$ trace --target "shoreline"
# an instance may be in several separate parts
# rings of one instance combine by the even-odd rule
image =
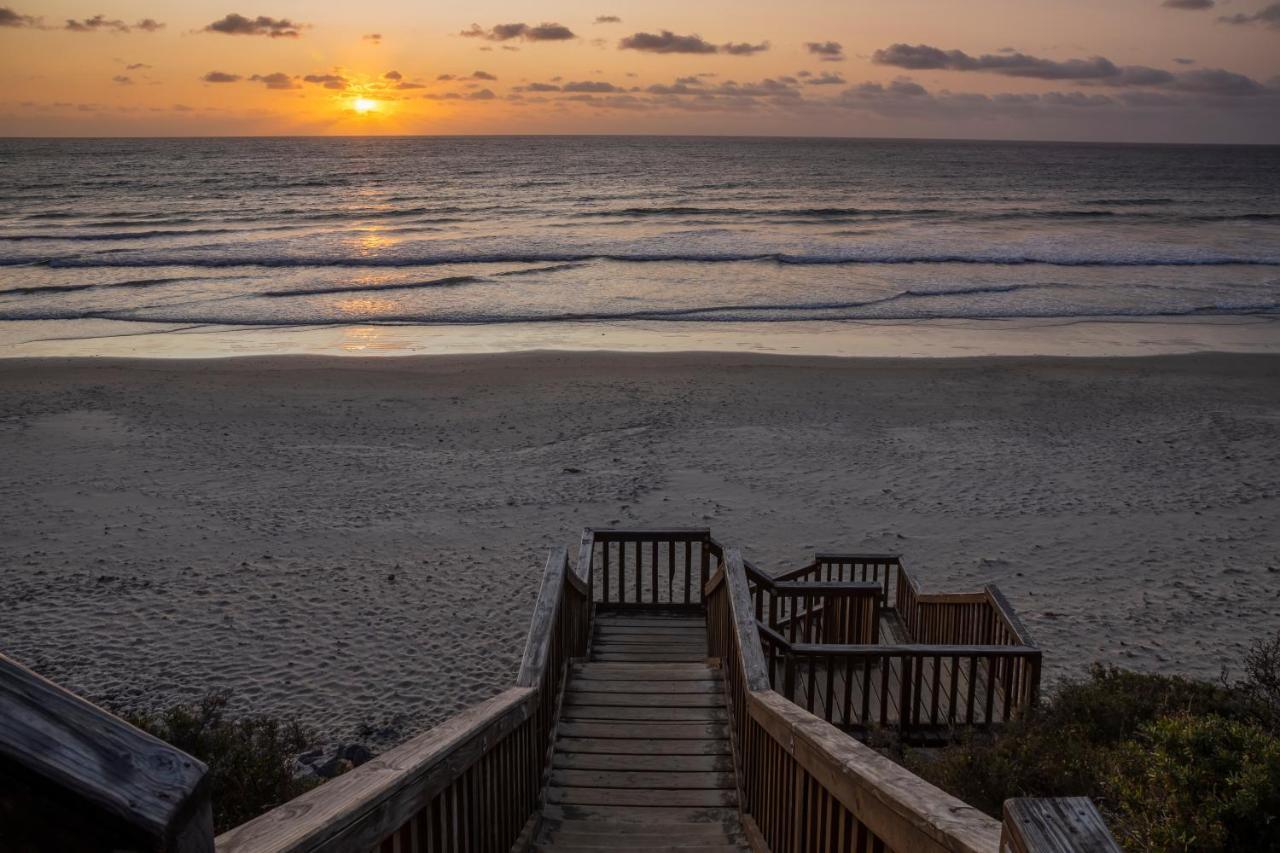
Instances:
[[[704,352],[876,358],[949,358],[969,356],[1131,357],[1213,352],[1234,353],[1280,353],[1280,314],[1223,315],[1188,317],[1119,317],[846,321],[789,321],[765,323],[718,323],[667,321],[517,323],[472,325],[353,325],[254,327],[216,326],[169,326],[120,320],[55,320],[7,321],[0,325],[0,361],[16,358],[97,357],[192,359],[284,355],[328,355],[351,358],[550,351],[663,353]]]
[[[541,352],[356,359],[320,356],[168,360],[49,358],[0,360],[0,438],[13,453],[0,492],[0,610],[6,613],[5,653],[89,698],[130,708],[192,700],[208,688],[231,688],[236,711],[300,715],[334,741],[355,739],[364,725],[384,733],[387,746],[492,693],[515,671],[546,552],[589,525],[707,527],[770,571],[797,566],[816,550],[897,551],[931,592],[999,585],[1045,652],[1046,685],[1100,661],[1142,670],[1213,678],[1255,638],[1280,628],[1274,595],[1280,537],[1280,356],[1194,353],[1140,358],[841,358],[750,353]]]

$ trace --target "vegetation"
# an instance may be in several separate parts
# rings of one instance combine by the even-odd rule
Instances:
[[[312,746],[317,738],[295,720],[279,720],[263,716],[232,719],[227,714],[229,692],[217,691],[208,694],[197,703],[178,705],[159,713],[124,714],[130,723],[192,755],[208,765],[216,831],[220,832],[240,824],[304,792],[317,784],[314,778],[295,779],[292,769],[295,757]]]
[[[975,735],[942,750],[909,750],[901,757],[914,772],[996,817],[1005,799],[1017,797],[1091,796],[1124,849],[1138,851],[1280,851],[1280,637],[1255,644],[1244,659],[1245,678],[1233,683],[1224,675],[1221,685],[1097,666],[1087,679],[1063,685],[1028,718],[993,737]]]

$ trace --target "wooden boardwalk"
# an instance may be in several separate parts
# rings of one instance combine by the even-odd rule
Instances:
[[[707,642],[705,619],[700,612],[654,609],[631,613],[601,609],[595,617],[590,660],[571,667],[558,724],[551,773],[535,843],[537,850],[670,850],[735,851],[748,849],[742,833],[720,670],[706,664]]]

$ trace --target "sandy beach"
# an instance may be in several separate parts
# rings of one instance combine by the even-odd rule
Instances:
[[[1255,638],[1280,626],[1280,356],[1207,354],[1123,359],[832,359],[741,354],[623,354],[595,352],[441,356],[395,359],[257,358],[204,361],[20,359],[0,361],[0,428],[5,470],[0,487],[0,650],[93,700],[131,707],[159,706],[229,687],[237,710],[297,715],[326,735],[388,745],[503,687],[515,672],[546,549],[575,540],[582,525],[707,526],[766,568],[793,567],[817,548],[898,551],[930,591],[963,590],[998,582],[1044,648],[1049,680],[1081,672],[1094,659],[1150,671],[1216,677]]]

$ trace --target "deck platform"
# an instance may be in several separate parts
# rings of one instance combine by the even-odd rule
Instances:
[[[624,850],[669,850],[732,851],[747,850],[740,822],[721,672],[707,663],[707,634],[704,616],[682,609],[610,610],[602,607],[595,617],[589,661],[571,664],[557,728],[551,773],[534,848],[547,851]]]

